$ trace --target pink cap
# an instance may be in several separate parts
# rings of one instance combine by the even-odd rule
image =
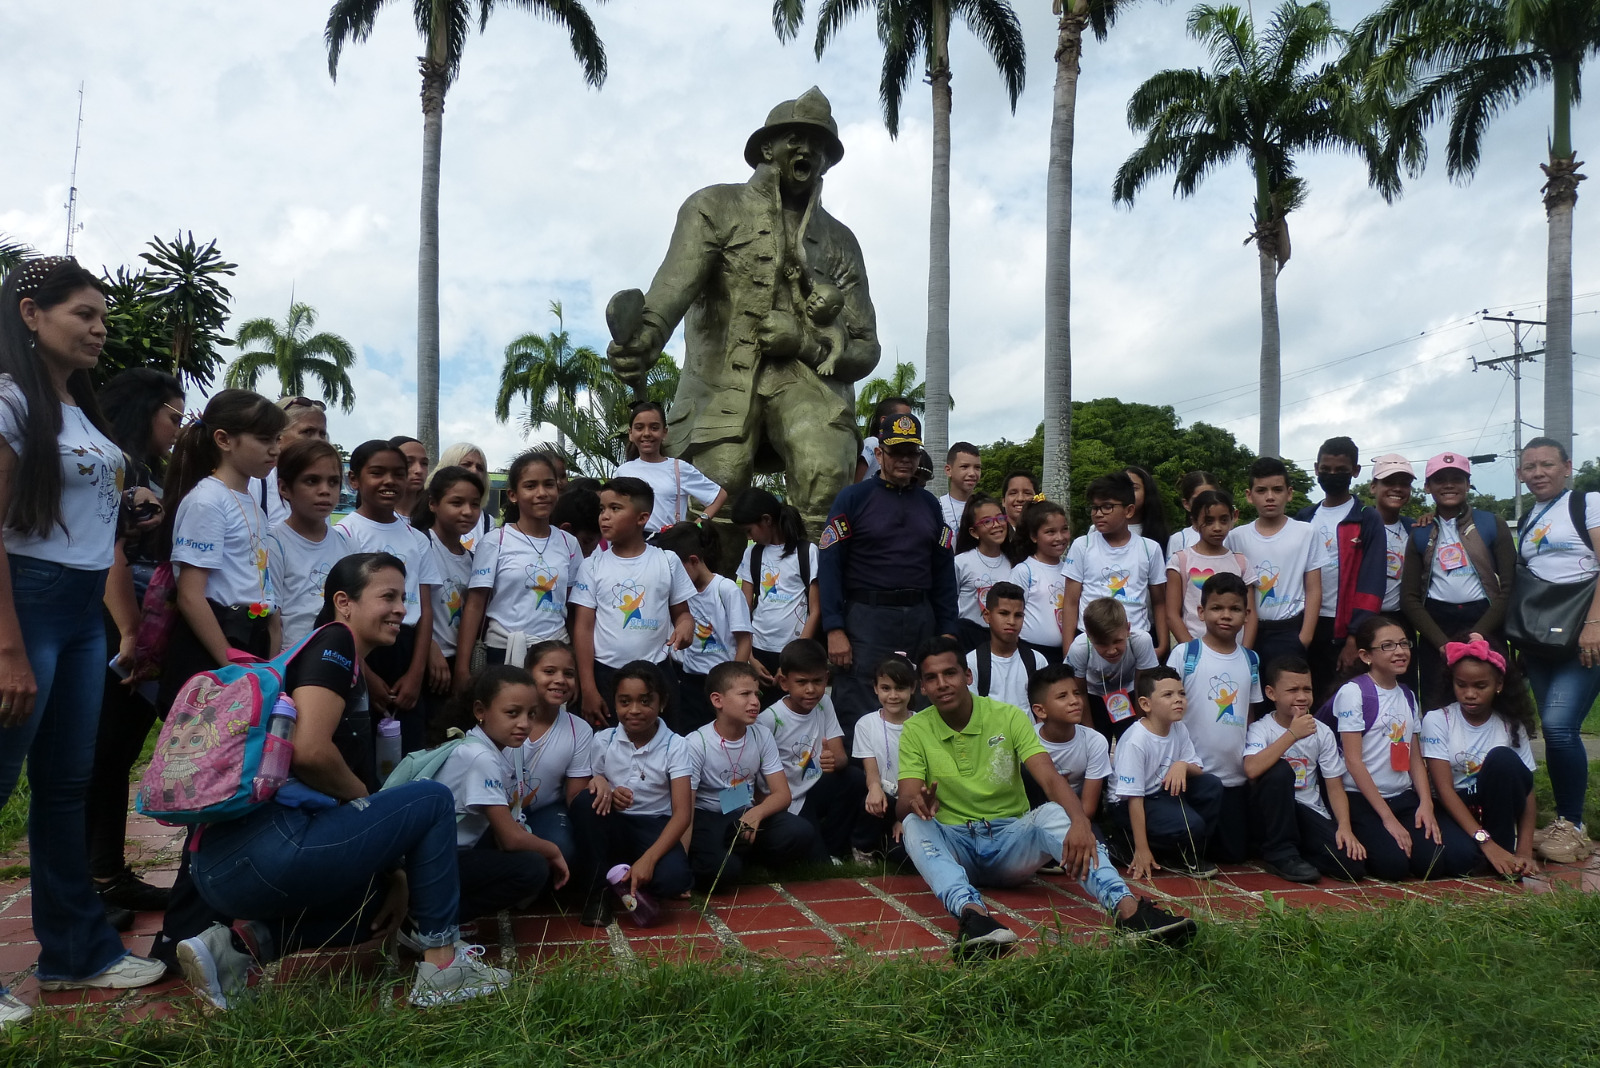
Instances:
[[[1445,452],[1437,455],[1429,459],[1426,466],[1425,479],[1430,479],[1439,472],[1445,470],[1456,470],[1470,476],[1471,472],[1471,462],[1466,456],[1451,452]]]
[[[1403,474],[1414,479],[1415,473],[1411,462],[1401,455],[1390,453],[1373,458],[1372,477],[1374,481],[1382,481],[1396,475]]]

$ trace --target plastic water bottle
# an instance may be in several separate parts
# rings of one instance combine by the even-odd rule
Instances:
[[[378,779],[381,784],[386,780],[402,758],[401,727],[399,720],[385,716],[377,726],[376,756]]]
[[[273,796],[288,778],[293,756],[293,734],[297,719],[297,710],[291,697],[286,694],[280,694],[269,716],[262,758],[253,786],[253,798],[259,801]]]
[[[628,864],[619,864],[608,870],[606,877],[613,891],[618,897],[624,909],[638,927],[648,927],[655,923],[659,915],[660,909],[658,903],[643,890],[630,891],[628,884],[631,870]]]

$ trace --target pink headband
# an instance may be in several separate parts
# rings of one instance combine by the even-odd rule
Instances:
[[[1447,642],[1444,647],[1444,655],[1447,665],[1452,667],[1463,658],[1471,658],[1483,661],[1494,667],[1503,675],[1506,670],[1506,663],[1503,656],[1491,648],[1486,640],[1479,638],[1465,643]]]

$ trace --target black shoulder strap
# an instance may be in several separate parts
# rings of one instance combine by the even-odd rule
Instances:
[[[260,480],[261,486],[261,507],[264,515],[268,514],[268,494],[267,479],[264,475]]]
[[[978,644],[976,649],[978,670],[977,679],[978,695],[984,697],[989,696],[992,673],[992,648],[987,642]]]
[[[802,581],[802,598],[808,597],[808,592],[811,579],[811,567],[810,560],[811,544],[803,539],[796,551],[799,555],[798,563],[800,576]]]
[[[762,595],[761,570],[761,563],[764,544],[757,542],[752,546],[750,568],[752,585],[754,586],[756,598],[758,602]]]
[[[1574,490],[1569,493],[1569,514],[1571,521],[1583,543],[1592,551],[1595,547],[1587,525],[1586,508],[1586,502],[1587,494]]]
[[[1019,645],[1017,651],[1021,658],[1025,671],[1028,685],[1030,690],[1038,669],[1032,651],[1024,646]]]

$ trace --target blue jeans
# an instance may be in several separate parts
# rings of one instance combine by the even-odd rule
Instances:
[[[1071,820],[1058,804],[1050,802],[1019,817],[950,825],[908,814],[903,821],[903,844],[915,867],[951,914],[958,917],[968,904],[983,907],[981,897],[974,884],[1005,887],[1018,885],[1032,876],[1045,862],[1061,860],[1064,839],[1071,826]],[[1112,866],[1103,845],[1096,844],[1096,863],[1082,885],[1108,913],[1131,892]]]
[[[527,826],[532,835],[555,844],[570,869],[577,863],[577,844],[565,803],[564,784],[559,801],[531,810],[525,810],[524,817]]]
[[[351,945],[371,938],[371,920],[384,900],[386,874],[404,866],[408,878],[409,910],[420,943],[427,947],[450,946],[458,937],[459,886],[454,798],[448,787],[433,781],[417,781],[327,809],[315,810],[268,803],[240,819],[206,827],[192,861],[192,876],[199,893],[217,912],[263,924],[271,933],[270,946],[263,942],[261,955],[268,961],[302,946]]]
[[[1523,665],[1532,689],[1545,739],[1547,765],[1558,815],[1575,824],[1583,823],[1583,805],[1587,783],[1588,759],[1580,734],[1580,727],[1600,692],[1600,666],[1585,669],[1576,658],[1555,662],[1525,656]]]
[[[9,562],[13,599],[27,657],[38,689],[33,714],[22,724],[0,730],[0,804],[11,796],[27,759],[32,793],[29,828],[33,923],[40,946],[36,975],[41,979],[82,979],[101,973],[128,953],[105,919],[104,908],[93,887],[88,869],[85,804],[92,768],[108,656],[101,606],[107,572],[78,570],[36,558],[11,556]]]

